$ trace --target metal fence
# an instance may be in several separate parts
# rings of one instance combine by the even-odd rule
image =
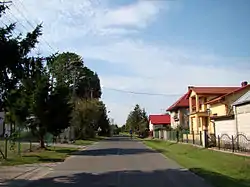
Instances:
[[[243,134],[239,134],[234,136],[233,135],[223,134],[222,135],[218,135],[216,139],[217,139],[216,143],[216,147],[219,149],[225,150],[229,150],[233,152],[246,152],[250,153],[250,138]]]
[[[7,138],[3,138],[5,139],[0,139],[0,159],[9,159],[15,157],[19,155],[20,156],[25,153],[34,151],[35,150],[39,147],[39,144],[32,142],[33,141],[27,142],[22,142],[18,140],[14,140]]]
[[[7,159],[15,157],[19,155],[20,156],[25,153],[36,151],[40,147],[39,140],[38,138],[34,136],[31,132],[27,131],[28,132],[21,132],[23,133],[15,132],[8,136],[2,137],[0,139],[0,159]],[[53,137],[51,134],[47,133],[44,138],[45,142],[47,146],[53,143]]]
[[[190,134],[189,135],[189,131],[184,130],[180,131],[173,130],[169,131],[165,130],[155,130],[154,133],[154,138],[161,139],[169,141],[175,141],[180,142],[193,144],[197,145],[201,145],[203,144],[202,139],[202,132],[200,132],[197,134],[194,133]]]
[[[169,131],[165,130],[158,130],[154,132],[154,138],[162,139],[168,141],[173,141],[186,143],[207,147],[214,148],[218,148],[219,150],[223,150],[227,151],[236,152],[250,153],[250,138],[243,134],[234,135],[224,134],[219,135],[215,136],[214,134],[209,134],[201,131],[197,134],[193,132],[190,133],[186,131],[179,131],[173,130]]]
[[[190,143],[191,144],[198,145],[202,146],[203,144],[202,138],[202,134],[201,130],[199,133],[194,133],[194,132],[191,134],[188,133],[184,131],[180,131],[180,142]]]

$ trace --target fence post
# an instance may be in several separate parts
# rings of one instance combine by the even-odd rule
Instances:
[[[235,149],[234,144],[234,138],[232,134],[232,152],[236,151],[233,149]]]
[[[179,131],[178,130],[176,131],[177,143],[179,142]]]
[[[218,141],[217,139],[218,143],[218,148],[220,151],[220,136],[218,134]]]
[[[186,143],[190,142],[189,141],[188,138],[188,134],[186,134]]]
[[[194,131],[192,131],[192,140],[193,144],[195,144],[195,140]]]
[[[21,153],[21,129],[19,125],[18,132],[18,154],[20,157]]]
[[[32,141],[30,139],[30,152],[32,152]]]
[[[202,144],[202,134],[201,130],[199,134],[200,138],[199,137],[200,141],[200,145],[202,146],[203,142]]]

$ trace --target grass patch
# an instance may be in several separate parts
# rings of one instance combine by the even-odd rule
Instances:
[[[61,162],[65,160],[70,154],[78,150],[77,148],[73,148],[55,147],[51,148],[47,149],[49,150],[37,150],[33,152],[28,152],[21,155],[23,156],[18,156],[17,154],[14,156],[10,157],[6,160],[2,160],[1,164],[0,165],[9,166],[27,164],[39,163],[52,162]]]
[[[84,146],[93,144],[93,143],[97,141],[94,140],[77,140],[73,143],[76,145],[80,145]]]
[[[105,137],[99,136],[94,138],[83,140],[76,140],[74,144],[76,145],[80,145],[85,146],[90,145],[101,140],[103,140],[107,138]]]
[[[164,154],[169,158],[174,160],[184,167],[189,169],[193,172],[202,177],[216,187],[250,187],[250,158],[241,156],[214,151],[202,148],[195,147],[191,145],[172,143],[164,141],[156,140],[145,140],[144,143],[148,146]]]
[[[15,157],[18,153],[19,147],[19,143],[17,142],[16,142],[13,144],[11,144],[8,140],[7,145],[7,157],[10,158]],[[30,148],[32,150],[36,150],[38,146],[33,144],[34,145],[27,143],[20,143],[20,151],[21,154],[25,153],[30,152]],[[1,140],[0,143],[0,147],[1,151],[5,154],[6,144],[4,140]]]

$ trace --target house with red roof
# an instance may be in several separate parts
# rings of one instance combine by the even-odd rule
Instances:
[[[168,114],[161,114],[159,115],[149,115],[149,129],[151,132],[157,129],[166,127],[170,127],[171,123],[170,119],[170,115]]]
[[[175,129],[175,128],[180,127],[183,129],[189,129],[189,102],[188,93],[186,93],[167,109],[166,111],[170,112],[171,127]]]
[[[239,133],[239,129],[240,128],[236,126],[236,111],[234,111],[233,104],[235,102],[250,90],[250,86],[247,82],[243,82],[241,87],[228,93],[218,97],[211,100],[206,103],[209,109],[210,116],[210,123],[212,123],[210,126],[214,125],[214,127],[216,135],[228,134],[229,135],[235,135]],[[241,126],[241,123],[237,125]],[[243,133],[242,130],[240,133]]]
[[[233,111],[232,104],[249,90],[250,90],[250,85],[246,82],[242,82],[241,86],[235,87],[198,87],[190,86],[188,94],[189,102],[189,120],[190,132],[193,133],[198,134],[200,131],[207,130],[209,134],[217,134],[216,130],[216,126],[220,126],[227,133],[230,125],[226,125],[222,126],[221,123],[215,123],[214,120],[222,119],[226,119],[233,115]]]

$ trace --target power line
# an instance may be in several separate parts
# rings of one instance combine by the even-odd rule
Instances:
[[[104,89],[111,90],[119,92],[133,94],[142,95],[157,96],[172,97],[181,96],[184,94],[170,94],[156,93],[140,92],[131,91],[118,89],[113,88],[103,87]]]
[[[11,4],[13,2],[11,1],[0,1],[0,4],[4,4],[2,5],[7,4]]]
[[[23,13],[24,12],[20,11],[18,7],[13,3],[12,4],[19,14],[25,19],[29,26],[33,29],[35,28],[33,25],[27,18]],[[49,41],[48,43],[42,35],[41,37],[47,46],[54,52],[51,53],[58,52],[58,50],[55,50],[49,43]],[[18,0],[22,6],[25,10],[27,13],[28,11],[25,7],[23,3],[19,0]],[[26,29],[27,29],[22,23],[21,25]]]

